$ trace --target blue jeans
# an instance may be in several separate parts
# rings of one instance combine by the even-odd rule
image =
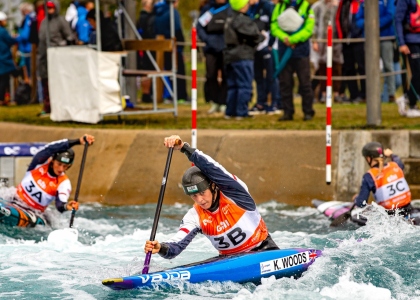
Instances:
[[[383,90],[382,89],[381,100],[384,104],[385,103],[389,102],[389,94],[388,83],[385,79],[384,81]],[[396,74],[395,77],[395,89],[398,89],[402,84],[402,78],[401,74]],[[401,69],[400,63],[399,62],[395,62],[394,65],[394,71],[400,71]]]
[[[241,60],[229,64],[226,66],[227,84],[228,91],[227,92],[227,99],[226,116],[234,116],[243,117],[248,116],[248,105],[251,100],[252,94],[252,84],[254,76],[253,67],[253,60]]]

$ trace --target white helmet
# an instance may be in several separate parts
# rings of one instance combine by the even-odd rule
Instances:
[[[4,12],[0,11],[0,21],[2,21],[7,20],[7,16]]]

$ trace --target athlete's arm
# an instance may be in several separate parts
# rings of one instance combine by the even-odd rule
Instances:
[[[205,154],[200,150],[192,148],[185,142],[181,150],[181,151],[185,153],[189,159],[191,161],[213,182],[217,185],[221,192],[228,198],[233,201],[239,206],[245,210],[252,211],[256,209],[256,205],[255,202],[249,193],[246,184],[237,177],[229,172],[221,165],[211,157]]]
[[[28,171],[35,169],[38,165],[46,163],[48,159],[56,153],[59,152],[64,151],[71,147],[69,144],[69,140],[67,139],[63,139],[61,140],[55,141],[48,144],[43,147],[33,158],[27,170]]]
[[[200,228],[198,215],[195,209],[191,208],[184,217],[178,231],[172,238],[167,241],[160,243],[159,255],[167,259],[171,259],[175,257],[181,253],[185,249],[198,233],[201,233],[201,228]]]
[[[357,207],[362,207],[366,206],[369,198],[370,192],[372,191],[373,193],[376,192],[376,187],[372,177],[369,173],[367,173],[363,176],[359,194],[356,197],[354,201]]]
[[[60,184],[57,189],[55,204],[56,207],[59,212],[62,213],[67,210],[68,210],[68,200],[70,196],[71,192],[71,183],[69,179],[67,177],[67,179],[60,183]]]

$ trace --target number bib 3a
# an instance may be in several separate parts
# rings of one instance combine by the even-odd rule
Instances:
[[[56,197],[60,185],[60,190],[65,184],[70,185],[67,190],[71,190],[69,178],[64,173],[57,177],[53,177],[48,174],[48,163],[40,166],[31,171],[27,172],[17,189],[18,196],[31,207],[43,212],[46,208]]]

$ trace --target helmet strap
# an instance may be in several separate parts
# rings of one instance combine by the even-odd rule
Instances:
[[[218,204],[219,194],[219,190],[215,183],[212,182],[209,187],[210,190],[212,194],[212,204],[210,208],[209,209],[210,212],[216,211],[219,205]]]

